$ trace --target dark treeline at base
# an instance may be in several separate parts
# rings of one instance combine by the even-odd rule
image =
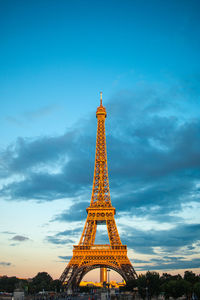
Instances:
[[[53,280],[51,276],[46,272],[39,272],[36,276],[31,279],[25,280],[27,279],[20,279],[16,277],[10,277],[4,276],[0,278],[0,292],[4,292],[13,293],[14,289],[19,287],[23,289],[26,293],[30,294],[34,294],[44,290],[45,291],[54,291],[59,292],[63,289],[61,281],[57,280]]]
[[[191,271],[185,271],[183,278],[180,274],[176,275],[171,275],[164,272],[161,277],[158,272],[149,272],[149,271],[145,274],[140,276],[135,280],[127,282],[126,286],[121,287],[121,291],[129,291],[138,290],[139,295],[144,299],[151,299],[152,297],[156,297],[161,294],[164,294],[165,299],[169,299],[169,297],[177,298],[185,295],[189,299],[200,300],[200,275],[197,275]]]
[[[156,297],[161,294],[163,294],[166,300],[170,297],[176,298],[180,297],[184,295],[189,299],[200,300],[200,275],[197,275],[191,271],[185,271],[184,276],[179,275],[171,275],[164,272],[161,277],[157,272],[148,272],[147,273],[138,277],[138,279],[132,281],[128,281],[124,287],[120,287],[120,292],[129,291],[138,291],[139,295],[144,299],[151,299],[152,297]],[[4,276],[0,278],[0,292],[5,292],[12,293],[14,289],[20,287],[24,290],[26,294],[36,294],[41,291],[49,291],[60,292],[64,291],[61,281],[57,280],[53,280],[49,274],[45,272],[41,272],[31,279],[26,280],[15,277],[10,277]],[[89,292],[90,287],[80,287],[80,292],[87,290]]]

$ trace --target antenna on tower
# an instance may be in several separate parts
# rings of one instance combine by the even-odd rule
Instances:
[[[102,92],[100,92],[100,106],[102,106]]]

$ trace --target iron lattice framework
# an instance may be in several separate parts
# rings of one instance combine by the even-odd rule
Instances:
[[[98,123],[97,124],[96,151],[92,195],[90,205],[87,209],[87,217],[83,231],[78,245],[74,246],[72,258],[65,269],[60,278],[61,282],[66,282],[66,288],[78,286],[84,275],[93,269],[101,267],[107,267],[116,271],[123,277],[125,281],[132,280],[138,277],[127,256],[127,245],[122,245],[114,218],[115,210],[111,203],[109,186],[107,160],[105,126],[106,110],[102,103],[102,92],[101,94],[100,105],[97,109],[96,115]],[[106,245],[96,245],[95,242],[96,230],[98,224],[106,224],[109,238],[110,244]]]

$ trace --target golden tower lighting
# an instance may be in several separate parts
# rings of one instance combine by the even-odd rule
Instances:
[[[127,256],[127,246],[122,244],[117,228],[114,217],[115,213],[115,209],[111,203],[109,186],[107,160],[106,143],[105,128],[106,110],[102,103],[102,93],[100,93],[100,105],[96,110],[97,123],[96,152],[92,193],[90,205],[86,210],[87,212],[87,217],[83,231],[78,245],[73,246],[73,256],[63,272],[60,278],[61,281],[66,283],[66,288],[78,286],[84,276],[90,271],[96,268],[101,268],[102,272],[106,268],[112,269],[120,274],[125,281],[131,280],[137,278],[137,275]],[[95,244],[96,229],[98,224],[106,224],[110,244],[99,245]]]

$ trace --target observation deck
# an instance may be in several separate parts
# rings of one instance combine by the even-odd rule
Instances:
[[[125,245],[116,245],[112,246],[108,244],[102,244],[97,245],[75,245],[73,246],[74,250],[127,250],[127,246]]]

